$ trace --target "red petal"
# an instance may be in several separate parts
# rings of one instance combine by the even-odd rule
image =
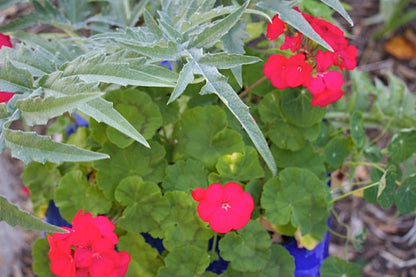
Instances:
[[[223,202],[227,202],[228,203],[232,206],[234,202],[239,201],[244,192],[242,188],[239,184],[232,182],[230,182],[226,184],[223,189]]]
[[[205,194],[205,189],[204,189],[200,187],[198,188],[197,188],[193,190],[192,190],[191,194],[194,200],[199,202],[200,201],[204,198]]]
[[[208,223],[213,213],[218,209],[220,209],[220,205],[217,205],[205,200],[202,200],[198,205],[197,210],[198,214],[203,221]]]
[[[286,27],[286,23],[282,21],[279,17],[279,15],[275,15],[272,20],[272,22],[268,24],[266,33],[266,37],[270,39],[271,40],[273,40],[277,38],[284,32]]]
[[[223,201],[223,189],[222,185],[218,183],[213,183],[215,184],[212,184],[206,189],[205,194],[204,200],[211,202],[211,203],[221,205]]]
[[[341,73],[337,71],[329,71],[331,72],[327,72],[323,77],[324,77],[324,81],[327,88],[332,91],[336,91],[340,90],[343,84],[343,77]]]
[[[226,233],[232,230],[232,225],[233,219],[231,218],[231,214],[230,212],[225,210],[225,209],[220,208],[215,211],[212,215],[209,222],[211,229],[219,233]]]
[[[323,79],[324,78],[320,75],[317,75],[314,79],[313,77],[308,87],[308,89],[311,93],[313,95],[317,95],[325,91],[325,85]]]
[[[2,48],[4,46],[8,47],[12,47],[12,44],[9,36],[4,34],[0,33],[0,48]]]
[[[93,219],[93,221],[94,225],[98,228],[103,236],[109,240],[114,244],[118,244],[118,238],[116,234],[114,232],[115,226],[107,217],[103,216],[97,216],[97,217]]]
[[[0,91],[0,103],[4,103],[9,101],[14,95],[14,93],[8,92],[6,92]]]

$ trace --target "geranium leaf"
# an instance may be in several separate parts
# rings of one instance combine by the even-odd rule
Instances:
[[[169,202],[166,198],[162,196],[160,189],[155,183],[145,182],[138,176],[130,176],[123,179],[117,187],[115,191],[115,196],[116,200],[126,207],[121,217],[117,220],[117,224],[124,229],[138,234],[142,232],[153,232],[152,234],[160,235],[161,222],[169,215]]]
[[[45,222],[42,219],[34,217],[34,216],[26,212],[21,210],[16,206],[8,201],[4,196],[0,196],[0,222],[4,221],[12,226],[19,226],[26,229],[31,230],[49,232],[59,232],[57,233],[68,232],[65,230]]]
[[[213,93],[219,97],[240,123],[252,141],[273,174],[277,173],[276,165],[270,150],[262,132],[249,112],[249,109],[239,97],[228,83],[223,75],[221,75],[215,67],[198,64],[198,66],[206,80],[206,84],[201,91],[202,95]]]
[[[281,149],[273,146],[271,150],[275,157],[277,166],[280,168],[292,167],[296,167],[305,168],[310,170],[314,173],[321,179],[325,179],[326,169],[323,159],[322,155],[317,154],[311,144],[307,143],[304,147],[296,151],[292,151],[285,149]]]
[[[51,96],[43,99],[39,97],[33,98],[27,98],[16,101],[16,107],[19,108],[22,113],[22,116],[26,124],[30,126],[37,125],[43,125],[47,123],[49,119],[60,115],[66,112],[71,112],[79,107],[79,106],[84,104],[93,99],[100,97],[102,94],[99,92],[92,92],[88,93],[76,94],[67,96],[55,97]]]
[[[366,141],[367,138],[365,132],[363,124],[362,113],[358,111],[354,111],[350,118],[350,123],[351,137],[354,144],[358,149],[360,149],[365,146],[364,145]]]
[[[58,183],[61,176],[56,164],[49,163],[43,164],[32,162],[25,166],[21,176],[24,183],[30,190],[30,197],[33,204],[33,209],[36,215],[43,215],[46,210],[50,200],[53,199],[54,191]]]
[[[288,123],[281,119],[276,118],[275,122],[270,124],[268,132],[268,136],[273,143],[279,148],[292,151],[297,151],[304,147],[307,139],[314,140],[319,134],[319,124],[316,124],[308,128],[300,128]]]
[[[163,159],[165,155],[165,150],[158,142],[151,142],[151,148],[146,148],[140,144],[134,143],[127,148],[121,149],[113,144],[108,142],[103,147],[101,151],[111,156],[111,159],[105,161],[98,161],[94,163],[94,166],[97,170],[97,185],[104,190],[105,195],[110,199],[114,199],[114,192],[118,184],[123,178],[134,175],[137,175],[143,178],[144,180],[157,183],[163,180],[164,170],[165,172],[166,161]]]
[[[278,277],[293,276],[295,268],[294,259],[284,247],[278,244],[272,244],[270,248],[271,250],[271,254],[265,266],[261,271],[253,272],[244,272],[238,271],[234,269],[232,263],[228,268],[226,274],[227,277],[238,277],[242,276],[247,277],[256,277],[260,276],[269,277]]]
[[[209,238],[213,236],[213,232],[199,217],[196,212],[197,202],[193,200],[190,193],[175,191],[166,193],[165,195],[168,200],[170,205],[169,214],[162,223],[164,234],[164,239],[163,243],[167,250],[172,251],[173,249],[183,247],[188,245],[192,245],[201,249],[206,250]]]
[[[329,169],[330,171],[334,170],[342,165],[345,159],[349,156],[351,147],[351,144],[348,138],[340,137],[336,137],[332,139],[331,139],[324,149],[324,158],[328,165],[329,165]]]
[[[158,253],[156,249],[152,248],[148,243],[146,243],[142,235],[130,233],[119,237],[119,243],[118,241],[117,248],[121,251],[126,251],[130,254],[131,260],[129,264],[128,270],[125,277],[148,276],[156,276],[158,269],[164,264]]]
[[[48,255],[50,248],[49,244],[46,238],[38,238],[33,245],[32,249],[33,265],[33,269],[34,273],[38,276],[50,277],[54,277],[57,275],[52,274],[51,269],[50,271],[51,264],[50,260],[48,256]]]
[[[220,156],[226,154],[230,154],[234,152],[243,152],[243,142],[241,136],[235,131],[227,129],[226,113],[216,106],[206,106],[204,107],[198,107],[185,111],[181,119],[175,127],[176,135],[178,139],[178,143],[177,148],[178,152],[203,162],[207,167],[212,169]]]
[[[84,172],[80,170],[73,170],[64,175],[60,181],[58,187],[55,191],[55,195],[54,199],[56,204],[59,208],[62,215],[67,221],[71,221],[77,212],[81,209],[94,215],[103,214],[107,213],[111,207],[112,203],[104,195],[103,191],[95,184],[89,184]]]
[[[209,264],[210,260],[208,254],[205,250],[198,248],[192,245],[188,245],[183,247],[173,249],[165,258],[165,266],[160,268],[157,276],[161,277],[180,276],[193,276],[197,277],[202,275]]]
[[[416,175],[412,175],[404,180],[397,190],[397,193],[395,197],[395,203],[401,214],[408,214],[416,210]]]
[[[388,208],[392,206],[394,202],[394,198],[396,187],[396,181],[400,181],[401,175],[398,171],[397,173],[397,168],[393,167],[389,167],[385,172],[383,172],[377,169],[374,169],[370,171],[371,182],[379,182],[378,186],[366,189],[364,192],[364,196],[367,201],[374,204],[379,204],[383,208]]]
[[[187,159],[185,160],[181,160],[172,165],[169,165],[166,169],[166,176],[162,184],[164,191],[184,191],[188,193],[193,189],[200,187],[204,188],[208,187],[208,170],[203,163],[197,160],[191,159]]]
[[[259,222],[252,220],[242,229],[238,230],[238,232],[229,232],[220,240],[219,245],[221,256],[226,260],[231,262],[231,266],[238,271],[247,272],[255,272],[264,268],[270,256],[270,239],[267,232]]]
[[[281,102],[280,106],[282,111],[282,115],[292,124],[298,127],[306,128],[314,125],[318,123],[322,120],[326,113],[326,109],[319,107],[311,107],[311,97],[310,93],[305,93],[301,91],[297,90],[283,90],[280,95]]]
[[[99,153],[79,148],[74,146],[52,141],[50,137],[39,135],[33,132],[28,132],[18,131],[6,128],[4,128],[2,134],[4,137],[6,146],[11,150],[12,156],[21,160],[26,164],[32,161],[36,161],[42,163],[49,161],[54,163],[58,163],[66,161],[70,162],[91,161],[110,158],[107,154]]]
[[[394,135],[392,139],[387,148],[390,152],[389,161],[397,164],[402,162],[406,160],[412,156],[416,151],[416,129],[402,129],[399,134]]]
[[[307,169],[293,168],[284,168],[279,175],[270,179],[266,182],[261,199],[261,203],[266,211],[266,216],[274,225],[285,225],[290,223],[295,227],[299,227],[303,236],[309,234],[319,240],[323,237],[327,230],[326,222],[329,216],[329,209],[328,205],[329,197],[329,191],[324,181],[319,180],[317,176]]]
[[[256,150],[251,147],[246,147],[244,153],[234,152],[234,153],[222,156],[217,162],[216,167],[218,174],[214,173],[210,173],[209,179],[210,183],[220,183],[224,184],[228,182],[236,182],[251,181],[258,178],[264,177],[264,171],[259,162]]]
[[[340,259],[340,258],[333,256],[326,258],[322,265],[320,269],[320,276],[323,277],[337,277],[335,276],[356,277],[361,276],[361,271],[359,266],[355,264],[346,262],[346,261]]]
[[[142,135],[145,139],[149,139],[154,136],[156,130],[162,126],[162,117],[158,105],[154,103],[151,97],[145,93],[136,89],[122,89],[118,90],[112,91],[105,96],[106,100],[113,102],[114,106],[127,121],[137,130],[139,130]],[[108,126],[106,132],[108,139],[121,148],[124,148],[130,145],[134,140],[126,136],[110,126]]]

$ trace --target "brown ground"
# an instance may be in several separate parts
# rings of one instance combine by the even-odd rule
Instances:
[[[363,276],[373,277],[390,276],[395,277],[416,276],[416,225],[415,214],[404,216],[398,216],[394,208],[384,210],[374,205],[368,204],[362,199],[358,197],[349,197],[335,203],[334,210],[337,216],[332,218],[332,228],[334,232],[331,238],[330,254],[356,262],[363,266]],[[371,25],[364,24],[366,19],[377,14],[379,9],[378,5],[379,1],[373,0],[348,0],[347,2],[354,8],[349,12],[354,21],[355,25],[352,29],[342,19],[338,20],[352,35],[352,43],[358,47],[359,65],[360,70],[369,72],[373,76],[379,76],[382,71],[386,70],[394,73],[405,81],[412,92],[416,92],[416,19],[390,34],[385,35],[380,39],[373,39],[371,35],[381,28],[381,24]],[[31,272],[31,261],[30,245],[36,237],[38,233],[26,232],[26,239],[28,243],[22,252],[21,265],[21,271],[14,273],[13,277],[28,276],[34,276]],[[399,49],[391,54],[385,50],[386,43],[395,36],[404,34],[408,41],[414,48],[414,57],[402,57],[412,51],[405,47],[402,49],[395,44],[390,52]],[[351,242],[354,237],[363,230],[366,232],[365,240],[360,251],[355,248]],[[27,197],[22,194],[19,187],[16,192],[20,195],[23,207],[30,209],[30,204]],[[361,179],[368,179],[368,173],[364,167],[359,173]],[[10,159],[17,169],[21,168],[21,162]],[[416,8],[416,1],[412,0],[409,7]],[[0,24],[6,18],[0,14]],[[10,14],[22,12],[17,9]],[[19,175],[19,169],[15,174]],[[334,179],[340,176],[334,175]]]

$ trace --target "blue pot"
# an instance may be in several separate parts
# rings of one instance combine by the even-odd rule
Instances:
[[[330,236],[328,231],[323,239],[314,249],[310,250],[303,248],[299,248],[295,239],[296,238],[291,238],[289,242],[288,242],[283,245],[289,252],[294,258],[295,262],[295,268],[294,277],[320,277],[319,271],[322,264],[324,260],[328,257],[329,252]]]

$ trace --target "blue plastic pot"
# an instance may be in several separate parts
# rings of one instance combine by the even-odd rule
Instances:
[[[303,248],[299,248],[295,239],[291,237],[290,241],[282,245],[289,251],[289,253],[294,257],[295,263],[295,268],[294,277],[320,277],[319,271],[322,264],[324,260],[328,257],[330,238],[329,232],[327,232],[323,239],[314,249],[310,250]]]

